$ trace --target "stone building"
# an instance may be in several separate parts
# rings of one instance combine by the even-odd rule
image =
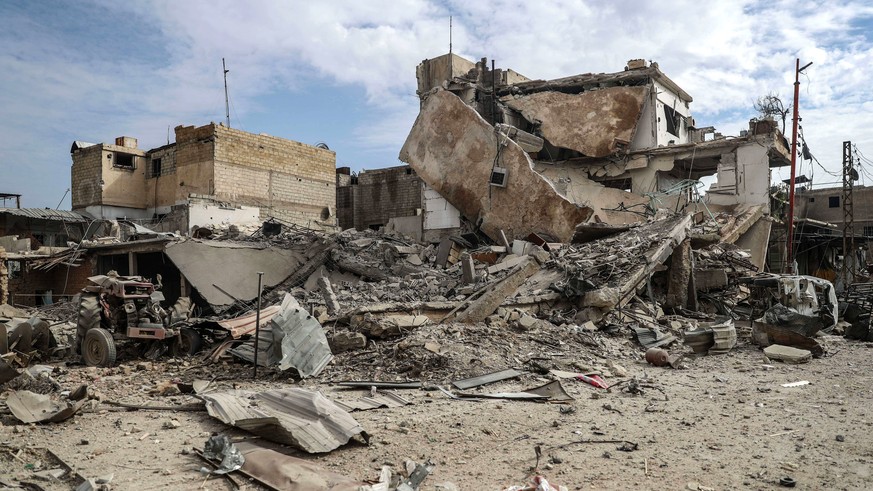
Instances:
[[[795,197],[796,215],[798,219],[806,219],[835,224],[838,228],[835,234],[842,234],[844,217],[843,202],[843,187],[834,187],[832,188],[808,189],[798,189]],[[852,195],[853,199],[853,222],[856,237],[873,238],[873,187],[862,186],[854,186]]]
[[[211,123],[203,126],[176,126],[176,142],[147,151],[139,149],[135,138],[119,137],[114,144],[91,144],[77,141],[72,144],[72,208],[99,217],[159,222],[165,226],[156,228],[187,231],[194,227],[220,223],[254,224],[269,217],[314,228],[334,226],[336,201],[335,176],[335,153],[327,149],[264,134],[255,134]]]
[[[422,242],[437,242],[445,236],[458,233],[460,226],[460,213],[440,195],[427,185],[409,165],[372,170],[365,170],[353,176],[347,166],[336,170],[337,188],[337,220],[341,229],[354,228],[358,230],[387,228],[396,231]]]

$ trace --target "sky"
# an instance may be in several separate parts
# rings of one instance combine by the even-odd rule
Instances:
[[[724,135],[738,135],[757,114],[752,105],[759,96],[773,93],[790,105],[793,95],[795,59],[814,63],[800,76],[800,107],[803,135],[818,163],[801,162],[798,173],[810,176],[819,187],[840,180],[843,141],[852,141],[865,156],[873,157],[873,5],[868,1],[699,1],[563,0],[522,1],[418,0],[228,1],[0,0],[0,193],[22,194],[22,206],[70,209],[70,146],[74,140],[112,143],[117,136],[134,136],[144,150],[166,144],[175,125],[201,125],[226,119],[221,59],[227,62],[231,127],[312,144],[324,143],[336,152],[337,164],[357,171],[400,165],[397,156],[418,111],[415,68],[419,62],[448,52],[450,15],[454,52],[473,61],[485,57],[534,79],[550,79],[582,73],[621,71],[629,59],[640,58],[659,62],[660,69],[695,98],[690,107],[699,126],[713,126]],[[862,171],[861,184],[873,185],[873,159]],[[788,167],[773,172],[773,180],[789,178]]]

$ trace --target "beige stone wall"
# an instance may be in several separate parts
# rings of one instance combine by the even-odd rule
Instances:
[[[103,205],[137,208],[147,208],[145,181],[146,160],[144,151],[132,148],[109,144],[102,144],[102,178],[104,182],[102,197]],[[133,154],[134,164],[133,169],[117,166],[119,154]]]
[[[100,205],[101,189],[99,183],[102,177],[102,145],[96,145],[75,151],[72,155],[71,180],[71,188],[72,210],[79,210],[91,205]]]
[[[214,131],[215,125],[210,124],[201,127],[185,126],[179,126],[175,127],[176,141],[176,172],[175,199],[180,201],[186,199],[191,194],[213,195],[215,190],[214,173],[215,139]]]
[[[146,181],[146,199],[149,208],[168,208],[177,203],[178,197],[179,180],[176,174],[176,145],[170,145],[149,151],[147,158]],[[159,175],[155,175],[154,160],[159,158],[161,162]]]
[[[326,209],[336,210],[335,152],[272,136],[253,134],[220,126],[210,125],[214,130],[215,161],[214,166],[214,196],[238,204],[260,207],[262,220],[271,216],[302,225],[312,226],[314,221],[324,221]]]

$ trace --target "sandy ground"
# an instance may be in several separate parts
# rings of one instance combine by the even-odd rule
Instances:
[[[626,359],[607,378],[610,383],[626,382],[607,392],[570,379],[563,384],[575,400],[567,405],[498,400],[476,401],[453,400],[438,391],[407,390],[402,393],[413,405],[352,413],[371,436],[371,445],[353,443],[325,455],[315,456],[263,442],[267,446],[314,461],[333,470],[358,479],[376,479],[383,464],[400,471],[405,460],[432,460],[437,466],[420,489],[498,490],[527,482],[536,463],[535,446],[543,450],[538,470],[553,483],[576,489],[777,489],[779,478],[789,476],[797,481],[797,489],[873,489],[873,359],[873,345],[825,336],[830,355],[798,366],[766,361],[758,347],[741,346],[726,355],[689,359],[684,369],[654,368],[637,359]],[[228,427],[202,412],[123,411],[95,402],[86,411],[60,424],[22,425],[0,409],[0,479],[31,479],[29,467],[51,467],[41,448],[47,448],[84,477],[112,475],[112,489],[231,489],[220,477],[206,480],[197,470],[203,465],[189,449],[202,446],[210,434],[217,431],[240,439],[252,436]],[[255,383],[249,377],[249,370],[233,362],[206,367],[170,361],[137,367],[137,360],[123,360],[119,368],[93,369],[71,365],[55,376],[69,390],[86,381],[103,399],[157,405],[185,404],[197,401],[186,395],[158,396],[148,392],[166,380],[217,377],[222,387],[265,388],[300,384],[283,374],[267,374]],[[478,388],[483,392],[514,391],[544,384],[549,378],[531,373],[517,379]],[[348,392],[321,379],[303,384],[333,398],[348,398],[363,391]],[[630,377],[642,382],[644,393],[633,394],[624,390]],[[67,482],[35,481],[46,489],[70,489]],[[781,384],[806,380],[810,384],[786,389]],[[563,352],[564,358],[585,358],[582,353]],[[246,489],[260,489],[248,482]],[[630,443],[599,443],[612,440]]]

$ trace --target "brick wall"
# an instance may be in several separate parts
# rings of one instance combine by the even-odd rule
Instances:
[[[100,204],[101,194],[100,181],[102,177],[102,145],[96,145],[77,150],[72,154],[71,179],[72,210],[83,209],[88,206]]]
[[[392,168],[364,171],[357,175],[357,184],[351,184],[351,180],[338,174],[336,178],[339,186],[337,190],[337,216],[341,228],[354,228],[361,230],[374,226],[387,224],[390,218],[416,215],[417,211],[422,208],[421,180],[409,166],[401,166]]]
[[[96,263],[95,258],[86,256],[80,266],[68,268],[62,265],[55,267],[48,271],[35,270],[28,266],[24,266],[20,277],[8,279],[8,286],[10,301],[16,305],[37,306],[37,299],[34,295],[41,291],[51,290],[56,301],[59,296],[73,296],[90,283],[87,278],[94,275]]]
[[[258,135],[220,126],[211,125],[215,133],[215,153],[214,196],[238,204],[260,207],[262,219],[272,216],[298,224],[311,225],[313,220],[324,221],[326,208],[336,209],[335,152],[293,141],[266,135]]]

